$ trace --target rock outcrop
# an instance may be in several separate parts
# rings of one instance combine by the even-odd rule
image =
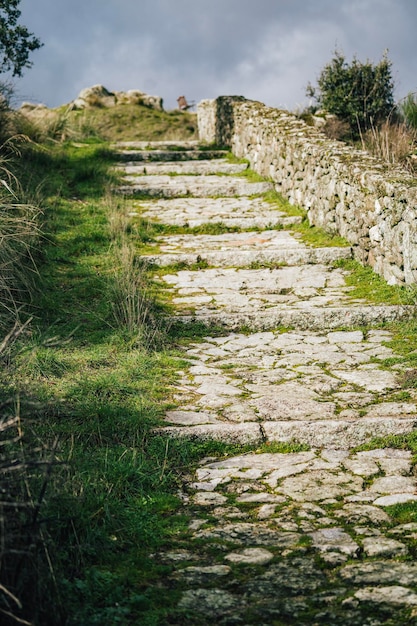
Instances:
[[[103,108],[107,108],[125,104],[143,105],[156,110],[163,110],[163,99],[158,96],[152,96],[138,90],[118,91],[112,92],[102,85],[94,85],[94,86],[83,89],[79,94],[75,100],[70,103],[71,110],[81,110],[94,107]]]

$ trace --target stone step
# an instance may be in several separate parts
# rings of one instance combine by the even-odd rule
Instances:
[[[180,151],[155,149],[151,150],[118,149],[113,151],[114,156],[123,162],[170,162],[194,161],[216,159],[224,158],[228,151],[220,150],[188,150]]]
[[[191,150],[195,151],[200,149],[200,142],[197,140],[184,140],[180,141],[170,140],[166,140],[162,141],[124,141],[114,142],[111,146],[112,149],[138,150],[169,150],[174,152]]]
[[[129,184],[120,186],[115,190],[120,194],[138,197],[142,196],[149,197],[175,197],[192,196],[197,197],[218,196],[244,196],[260,194],[273,189],[273,184],[266,182],[251,183],[242,178],[235,177],[211,175],[207,176],[181,176],[155,175],[138,177],[127,176],[123,179]]]
[[[183,438],[202,441],[219,441],[225,443],[240,445],[259,445],[266,442],[273,443],[283,443],[294,442],[314,446],[323,447],[327,446],[336,449],[349,449],[363,444],[375,438],[382,438],[392,435],[404,435],[412,433],[417,426],[417,415],[413,418],[408,417],[393,419],[332,420],[313,421],[291,421],[269,422],[261,425],[257,422],[246,422],[242,424],[225,423],[215,424],[205,424],[193,426],[167,426],[156,431],[172,438]]]
[[[224,159],[215,159],[217,160],[183,161],[169,161],[165,163],[158,162],[145,164],[130,161],[123,165],[119,165],[117,169],[131,176],[156,175],[162,175],[171,173],[178,174],[199,175],[222,174],[237,174],[246,170],[248,166],[244,163],[231,163]]]
[[[417,392],[411,389],[410,398],[405,401],[398,400],[396,395],[401,389],[402,365],[396,372],[383,369],[384,361],[396,355],[387,344],[391,336],[388,331],[371,330],[366,334],[361,331],[310,331],[260,332],[247,335],[235,333],[222,337],[206,337],[201,344],[194,343],[184,354],[190,359],[190,370],[181,372],[175,398],[179,408],[167,412],[165,419],[167,426],[161,430],[172,436],[213,439],[236,443],[282,442],[295,441],[318,447],[350,448],[359,445],[372,438],[411,432],[417,423]]]
[[[255,263],[260,264],[272,263],[287,265],[312,264],[316,263],[329,264],[340,259],[352,258],[352,251],[350,247],[311,248],[299,241],[294,235],[287,231],[268,230],[260,232],[228,233],[214,236],[204,235],[181,235],[157,238],[158,253],[143,255],[142,258],[161,266],[168,266],[177,263],[193,263],[205,261],[211,266],[220,267],[245,267]]]
[[[288,216],[260,198],[239,197],[241,198],[193,198],[161,199],[149,201],[133,202],[129,215],[133,217],[137,216],[171,225],[191,227],[196,227],[209,223],[213,224],[220,223],[228,227],[249,228],[267,228],[273,226],[288,226],[302,221],[301,216]]]
[[[176,308],[174,317],[186,323],[197,320],[208,325],[216,324],[232,329],[246,326],[254,330],[284,326],[300,328],[333,328],[356,325],[379,324],[390,321],[410,318],[414,312],[414,306],[372,305],[363,300],[354,300],[349,296],[351,289],[345,285],[346,270],[321,264],[291,266],[268,269],[211,268],[194,271],[184,270],[162,276],[161,280],[176,290],[171,300]]]
[[[412,306],[391,305],[335,306],[326,306],[322,305],[306,307],[300,306],[272,306],[264,310],[241,312],[220,311],[214,312],[197,312],[183,315],[179,313],[173,316],[173,320],[186,324],[192,324],[196,322],[206,325],[208,328],[217,326],[232,330],[246,328],[251,331],[266,330],[281,327],[290,327],[303,330],[308,329],[321,330],[325,329],[352,328],[360,326],[377,326],[389,323],[413,319],[416,309]]]

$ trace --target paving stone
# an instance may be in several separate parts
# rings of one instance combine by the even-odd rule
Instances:
[[[210,566],[190,566],[180,570],[178,570],[174,573],[174,577],[182,579],[193,585],[198,585],[210,583],[212,580],[216,580],[222,577],[230,576],[231,568],[226,565],[212,565]]]
[[[276,510],[276,505],[274,504],[263,504],[259,509],[257,514],[257,518],[261,520],[269,519],[270,518],[275,514]],[[295,531],[299,529],[295,525],[294,529]]]
[[[128,161],[124,164],[117,167],[118,170],[128,175],[136,176],[149,175],[159,175],[172,173],[179,174],[220,174],[236,174],[242,172],[247,169],[247,164],[231,163],[224,159],[208,160],[199,160],[196,159],[188,161],[174,161],[152,162],[144,164],[139,161]]]
[[[171,162],[175,156],[175,162],[195,160],[206,160],[211,158],[216,159],[226,156],[224,151],[211,151],[189,150],[174,153],[173,151],[164,149],[167,146],[161,146],[161,149],[146,150],[145,147],[142,149],[134,149],[132,146],[131,149],[118,150],[117,155],[121,162],[156,162]]]
[[[354,474],[359,475],[365,477],[370,477],[375,475],[380,472],[380,468],[378,464],[373,459],[367,458],[359,458],[355,458],[346,459],[344,462],[344,467],[348,470]]]
[[[404,586],[415,586],[417,578],[417,563],[413,562],[401,562],[390,560],[375,561],[350,564],[344,566],[340,572],[341,577],[352,584],[358,585],[362,584],[369,585],[374,584],[397,583]]]
[[[251,580],[246,586],[248,594],[252,601],[256,600],[260,596],[268,599],[268,603],[273,598],[282,598],[287,591],[291,596],[295,595],[304,596],[317,592],[324,583],[326,579],[325,575],[318,569],[316,564],[312,558],[303,558],[297,557],[289,559],[281,559],[276,563],[271,563],[262,574]]]
[[[261,443],[262,439],[262,433],[259,427],[259,423],[254,423],[248,422],[244,424],[236,424],[232,423],[226,424],[213,424],[179,427],[169,426],[159,430],[161,434],[163,433],[169,436],[181,438],[183,437],[200,440],[212,440],[221,441],[229,443],[248,444],[254,444]]]
[[[414,478],[403,476],[385,476],[387,477],[376,478],[369,488],[372,491],[382,494],[390,494],[407,493],[414,494],[416,491],[416,481]]]
[[[265,492],[249,493],[246,492],[237,498],[237,502],[242,503],[274,503],[274,505],[285,502],[287,499],[281,496],[270,493]]]
[[[200,145],[198,140],[183,140],[179,142],[175,140],[143,141],[136,141],[117,141],[111,144],[111,148],[115,150],[134,151],[148,151],[161,150],[165,149],[170,151],[171,158],[178,158],[185,153],[193,154],[196,151],[200,151]],[[221,151],[221,156],[225,156],[225,151]],[[217,159],[221,157],[213,157]]]
[[[409,538],[416,539],[417,537],[417,523],[413,522],[410,523],[402,524],[390,529],[390,534],[398,535],[402,535]]]
[[[396,376],[390,372],[385,370],[379,370],[377,366],[375,366],[370,370],[359,368],[355,371],[343,370],[333,370],[334,375],[348,382],[363,388],[367,391],[382,392],[388,389],[393,389],[398,388],[399,385]]]
[[[341,259],[351,258],[352,253],[350,248],[311,248],[302,243],[288,231],[281,231],[274,230],[258,232],[229,233],[217,235],[178,235],[166,237],[158,237],[156,241],[158,248],[158,253],[145,255],[143,258],[162,266],[178,263],[192,263],[204,261],[217,267],[242,267],[257,263],[280,263],[293,266],[311,263],[329,264]]]
[[[193,500],[194,504],[201,506],[209,506],[220,505],[224,504],[227,500],[227,498],[221,494],[217,493],[207,492],[200,492],[194,495]]]
[[[230,507],[216,507],[213,511],[213,515],[220,519],[227,518],[231,518],[238,519],[247,518],[248,514],[244,512],[237,507],[233,507],[229,506]]]
[[[289,477],[283,480],[281,485],[275,488],[277,491],[298,501],[320,501],[352,494],[361,490],[363,486],[363,482],[362,478],[348,473],[334,473],[323,470],[316,470],[296,476]]]
[[[269,551],[265,549],[261,548],[248,548],[238,552],[234,552],[227,554],[224,558],[232,563],[237,564],[263,565],[269,562],[273,559],[274,555]]]
[[[128,175],[123,178],[127,184],[119,186],[117,190],[118,194],[161,198],[191,196],[197,197],[216,196],[243,196],[261,194],[272,189],[272,183],[260,182],[255,183],[247,182],[242,178],[211,175],[212,176],[181,176],[158,175],[137,177]]]
[[[364,552],[368,557],[386,557],[405,556],[408,551],[404,544],[396,540],[384,537],[374,537],[370,538],[365,538],[362,540],[362,544]]]
[[[403,504],[408,502],[412,502],[417,500],[417,496],[410,493],[396,493],[396,494],[385,496],[380,497],[374,500],[374,506],[390,506],[398,504]]]
[[[351,448],[362,444],[371,439],[394,434],[405,434],[413,432],[415,428],[415,420],[403,418],[397,419],[391,418],[386,420],[361,418],[358,420],[349,420],[336,419],[332,420],[300,421],[293,420],[289,421],[273,422],[264,421],[263,430],[268,440],[272,442],[286,442],[297,441],[318,447],[337,446],[342,449]]]
[[[382,587],[366,587],[357,591],[354,595],[359,600],[363,602],[367,602],[379,604],[384,603],[384,604],[405,605],[412,606],[417,605],[417,594],[408,588],[400,586],[386,586]]]
[[[323,528],[313,532],[310,536],[312,540],[312,545],[320,552],[325,560],[328,555],[331,562],[336,562],[340,559],[336,556],[339,553],[348,557],[355,557],[359,551],[359,547],[342,528],[334,527],[332,528]]]
[[[336,344],[343,343],[341,344],[350,343],[355,343],[362,342],[364,338],[362,331],[339,331],[337,332],[328,333],[327,337],[330,343],[338,343]]]
[[[194,560],[198,557],[192,552],[188,550],[183,550],[179,551],[169,551],[160,555],[160,558],[165,561],[179,562],[180,561],[190,561]]]
[[[383,524],[390,524],[391,518],[383,511],[375,506],[361,504],[349,503],[344,505],[342,509],[334,512],[335,518],[343,518],[350,524],[374,524],[378,525]]]
[[[265,390],[261,398],[254,398],[249,402],[256,410],[259,416],[265,420],[272,421],[276,421],[282,419],[330,419],[334,417],[336,407],[334,403],[320,401],[319,395],[312,391],[295,382],[288,382]]]
[[[233,524],[227,524],[221,527],[219,527],[199,530],[194,537],[201,539],[216,539],[241,545],[252,546],[273,546],[276,548],[294,548],[299,542],[300,538],[300,534],[293,532],[285,532],[266,526],[262,522],[257,523],[241,522]]]
[[[417,408],[415,404],[402,402],[386,402],[372,406],[368,409],[367,414],[370,417],[387,417],[401,415],[408,415],[417,413]]]
[[[219,589],[196,589],[194,590],[188,590],[184,592],[178,606],[181,609],[189,610],[194,613],[201,614],[215,618],[236,610],[242,607],[242,598],[234,595],[227,591]]]
[[[207,223],[221,223],[227,226],[243,228],[266,228],[279,225],[286,226],[301,222],[302,218],[297,216],[290,217],[281,211],[274,208],[268,203],[259,198],[253,199],[246,197],[238,198],[194,198],[162,199],[147,201],[132,201],[132,209],[129,214],[132,217],[139,216],[160,222],[162,216],[164,223],[173,225],[195,227]]]
[[[186,411],[168,411],[165,415],[165,421],[173,424],[186,425],[184,426],[209,423],[218,423],[218,420],[215,415],[206,412]]]

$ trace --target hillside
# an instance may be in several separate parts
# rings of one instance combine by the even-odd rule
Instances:
[[[81,110],[71,110],[67,105],[55,109],[39,108],[21,110],[21,114],[30,121],[40,125],[49,134],[51,130],[70,139],[79,136],[86,138],[98,138],[104,141],[145,140],[184,140],[197,138],[197,114],[178,110],[168,111],[154,109],[144,105],[130,104],[122,104],[111,108],[97,107]]]

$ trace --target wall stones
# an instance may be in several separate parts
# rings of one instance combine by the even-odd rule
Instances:
[[[342,235],[352,244],[356,260],[372,267],[391,284],[417,283],[417,180],[399,167],[384,164],[368,154],[336,141],[328,139],[317,129],[309,126],[288,112],[270,108],[260,103],[233,96],[204,100],[198,106],[200,140],[230,147],[236,156],[248,159],[253,170],[275,182],[275,188],[293,203],[306,208],[311,224]]]

